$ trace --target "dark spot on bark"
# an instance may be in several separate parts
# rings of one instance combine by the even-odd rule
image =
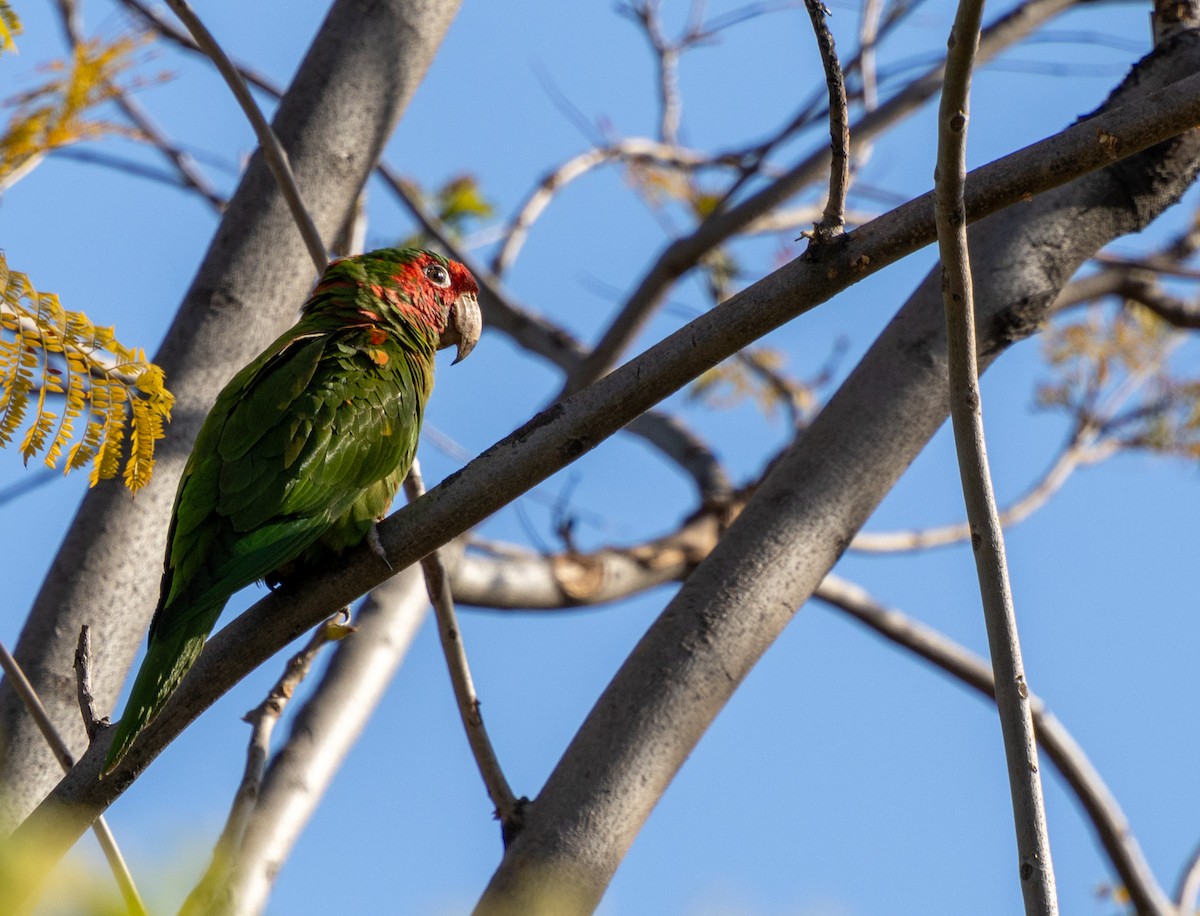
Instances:
[[[1049,294],[1041,293],[1019,299],[997,312],[991,323],[990,332],[985,341],[981,341],[981,351],[986,353],[998,351],[1006,348],[1013,343],[1030,336],[1037,331],[1046,314],[1052,298]]]
[[[971,534],[971,543],[973,551],[978,551],[982,545],[982,539],[976,530],[972,529]]]
[[[518,442],[523,442],[536,430],[553,422],[561,417],[563,410],[561,404],[555,404],[535,416],[512,434]]]
[[[559,450],[560,456],[568,461],[573,460],[585,452],[587,447],[585,440],[580,438],[572,437],[565,442]]]
[[[1020,871],[1021,881],[1027,881],[1032,877],[1034,870],[1032,864],[1024,861],[1021,866]]]
[[[951,130],[957,132],[961,132],[966,124],[966,119],[962,113],[955,113],[951,118],[949,124]]]
[[[840,559],[851,543],[851,538],[846,536],[840,536],[836,542],[836,557]]]

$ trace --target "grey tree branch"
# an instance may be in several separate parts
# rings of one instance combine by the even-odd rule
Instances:
[[[428,601],[418,568],[410,567],[373,589],[354,616],[355,632],[335,644],[333,656],[311,697],[296,713],[288,738],[270,762],[260,786],[257,801],[245,825],[239,855],[225,888],[229,909],[235,913],[261,913],[281,868],[339,767],[381,699],[424,618]]]
[[[630,137],[577,154],[545,174],[526,198],[502,230],[502,243],[490,262],[490,271],[500,278],[514,263],[533,225],[553,200],[566,186],[600,166],[614,161],[636,163],[648,162],[689,169],[733,164],[734,157],[713,157],[676,145],[639,137]]]
[[[272,733],[283,712],[320,651],[327,643],[339,641],[355,631],[349,624],[349,608],[344,608],[314,631],[307,644],[287,662],[284,672],[261,703],[243,717],[252,729],[244,772],[224,827],[218,839],[208,868],[181,908],[181,916],[200,916],[204,914],[238,912],[232,908],[228,884],[230,876],[242,854],[247,827],[258,803],[269,757]]]
[[[936,280],[926,280],[900,321],[894,322],[768,480],[708,560],[701,565],[609,690],[570,748],[511,848],[485,902],[487,908],[568,881],[581,900],[594,903],[661,790],[741,677],[791,615],[818,583],[858,527],[945,418],[944,331]],[[976,218],[1019,200],[1028,201],[979,225],[980,250],[994,249],[980,324],[986,363],[1034,328],[1055,292],[1086,259],[1115,236],[1139,229],[1187,188],[1199,160],[1193,135],[1162,143],[1200,120],[1200,41],[1184,36],[1137,67],[1136,89],[1122,86],[1099,115],[973,173],[967,187],[967,214]],[[583,392],[546,411],[378,527],[391,568],[403,568],[458,535],[612,434],[628,420],[756,338],[934,239],[932,203],[928,194],[845,236],[824,252],[819,263],[801,257],[739,293]],[[107,744],[104,734],[11,840],[44,843],[46,869],[189,721],[268,655],[392,572],[368,547],[348,552],[337,569],[307,575],[292,588],[269,595],[213,636],[190,674],[116,770],[101,782],[97,777]],[[45,871],[13,873],[0,849],[0,895],[18,901],[26,898]],[[1053,235],[1055,259],[1031,257],[1028,248]],[[1155,146],[1154,152],[1106,167],[1114,155]],[[587,842],[587,866],[570,849],[572,842]],[[594,767],[595,778],[573,779],[579,766]],[[1118,139],[1116,143],[1097,144],[1098,129]],[[573,833],[578,817],[590,825]]]
[[[29,714],[57,759],[64,773],[69,772],[75,761],[70,749],[60,735],[34,689],[17,662],[4,644],[0,642],[0,668],[13,689],[19,694]],[[103,816],[97,818],[92,828],[116,880],[126,906],[133,916],[146,916],[146,910],[134,881],[114,836]],[[38,850],[34,849],[29,852],[36,856]]]
[[[950,411],[995,680],[995,695],[1007,764],[1018,852],[1018,874],[1027,916],[1057,916],[1058,904],[1035,736],[1001,526],[987,456],[976,350],[975,303],[964,199],[970,84],[983,8],[983,0],[960,0],[949,38],[945,78],[938,118],[935,202],[947,338],[947,361]]]
[[[328,262],[328,250],[303,200],[285,150],[254,101],[240,73],[211,34],[185,0],[166,0],[167,4],[188,29],[197,44],[212,61],[226,82],[249,121],[259,142],[263,157],[279,185],[317,272],[322,272]]]
[[[155,558],[160,556],[176,483],[195,434],[218,389],[289,324],[313,281],[312,265],[272,176],[255,156],[235,194],[180,311],[154,361],[165,370],[177,400],[170,432],[159,451],[155,480],[132,501],[121,486],[99,486],[88,493],[45,580],[14,652],[62,734],[77,755],[86,746],[70,667],[80,626],[91,622],[95,644],[105,648],[92,665],[93,688],[100,711],[110,710],[141,640],[158,592],[161,569]],[[415,89],[458,6],[458,0],[376,0],[372,4],[336,0],[281,105],[274,122],[320,230],[330,238],[344,222],[388,136]],[[26,715],[18,696],[6,685],[0,688],[0,835],[9,834],[61,777],[57,764]]]

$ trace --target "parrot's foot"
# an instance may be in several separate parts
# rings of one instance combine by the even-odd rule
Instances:
[[[383,547],[378,531],[378,526],[373,522],[368,531],[366,538],[366,543],[373,553],[391,570],[392,566]]]

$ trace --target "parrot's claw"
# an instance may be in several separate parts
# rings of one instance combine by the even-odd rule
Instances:
[[[378,531],[378,526],[373,522],[366,536],[366,543],[374,554],[391,570],[393,569],[381,541]]]

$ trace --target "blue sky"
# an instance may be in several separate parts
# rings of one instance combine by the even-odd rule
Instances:
[[[1009,914],[1021,908],[1003,756],[993,711],[970,693],[828,608],[805,607],[704,738],[638,838],[602,906],[603,914]],[[1161,883],[1169,889],[1200,835],[1194,718],[1200,616],[1193,579],[1199,486],[1193,465],[1128,454],[1077,474],[1044,510],[1008,534],[1009,555],[1030,681],[1087,751],[1123,807]],[[656,122],[651,59],[640,34],[608,4],[467,3],[386,153],[390,164],[427,187],[469,171],[506,216],[546,170],[590,143],[556,99],[619,134],[650,135]],[[281,876],[270,913],[324,913],[349,901],[361,913],[457,913],[469,908],[499,860],[500,839],[458,722],[435,636],[428,625]],[[0,242],[12,268],[152,353],[192,276],[216,222],[198,197],[67,157],[52,157],[0,200]],[[463,628],[490,729],[515,790],[533,796],[599,692],[672,592],[663,588],[612,608],[537,616],[466,613]],[[239,720],[277,676],[282,657],[240,685],[163,754],[109,814],[147,896],[162,910],[175,906],[204,864],[240,775],[248,729]],[[1041,40],[1008,53],[975,79],[969,160],[978,165],[1042,137],[1096,106],[1149,42],[1148,8],[1122,4],[1089,7],[1058,19]],[[661,248],[665,236],[615,170],[573,184],[542,218],[507,283],[522,301],[591,340]],[[683,60],[684,140],[698,148],[729,148],[771,132],[822,82],[804,10],[786,9],[736,27]],[[552,542],[547,504],[569,487],[583,546],[632,541],[665,532],[693,508],[689,484],[635,441],[620,435],[482,527],[488,538]],[[427,420],[474,455],[519,425],[557,391],[557,378],[493,332],[464,365],[441,373]],[[198,62],[152,47],[139,73],[171,75],[139,93],[165,131],[204,161],[214,182],[228,192],[254,140],[217,76]],[[986,654],[970,551],[952,547],[899,558],[848,554],[837,570],[892,604]],[[1036,341],[1020,344],[987,375],[984,388],[993,470],[1002,503],[1038,477],[1068,432],[1061,416],[1033,410],[1033,383],[1047,376]],[[813,375],[843,339],[842,377],[934,261],[926,249],[772,335],[796,375]],[[0,635],[10,647],[87,481],[75,475],[0,506],[0,536],[11,570]],[[269,0],[199,10],[231,54],[286,83],[325,12],[323,3]],[[1095,894],[1112,877],[1074,801],[1047,767],[1051,841],[1064,913],[1105,914],[1120,909]],[[876,531],[958,520],[962,500],[948,430],[942,430],[867,526]],[[787,438],[786,424],[747,405],[712,412],[677,396],[669,405],[711,442],[738,481],[749,479]],[[933,157],[932,107],[875,150],[862,181],[905,198],[930,187]],[[0,58],[5,96],[35,84],[39,65],[62,54],[61,33],[46,4],[19,4],[26,28],[18,55]],[[945,0],[927,0],[880,56],[901,77],[943,48],[953,9]],[[389,244],[411,231],[399,206],[371,184],[369,246]],[[643,347],[707,304],[696,283],[683,283],[639,343]],[[788,238],[738,245],[749,280],[768,270]],[[1131,254],[1187,223],[1186,202],[1137,239],[1119,240],[1112,249]],[[122,26],[110,3],[83,5],[87,33],[113,37]],[[853,47],[858,5],[832,2],[832,26],[845,56]],[[0,488],[34,475],[12,450],[0,454]],[[458,465],[426,442],[420,454],[429,483]],[[154,164],[153,154],[113,138],[98,148]],[[669,24],[682,23],[688,4],[665,0]],[[252,588],[230,604],[229,616],[258,597]],[[819,130],[793,145],[792,156],[821,141]],[[91,838],[81,842],[77,862],[94,863]],[[1195,345],[1178,358],[1195,372]],[[739,7],[713,1],[713,15]]]

